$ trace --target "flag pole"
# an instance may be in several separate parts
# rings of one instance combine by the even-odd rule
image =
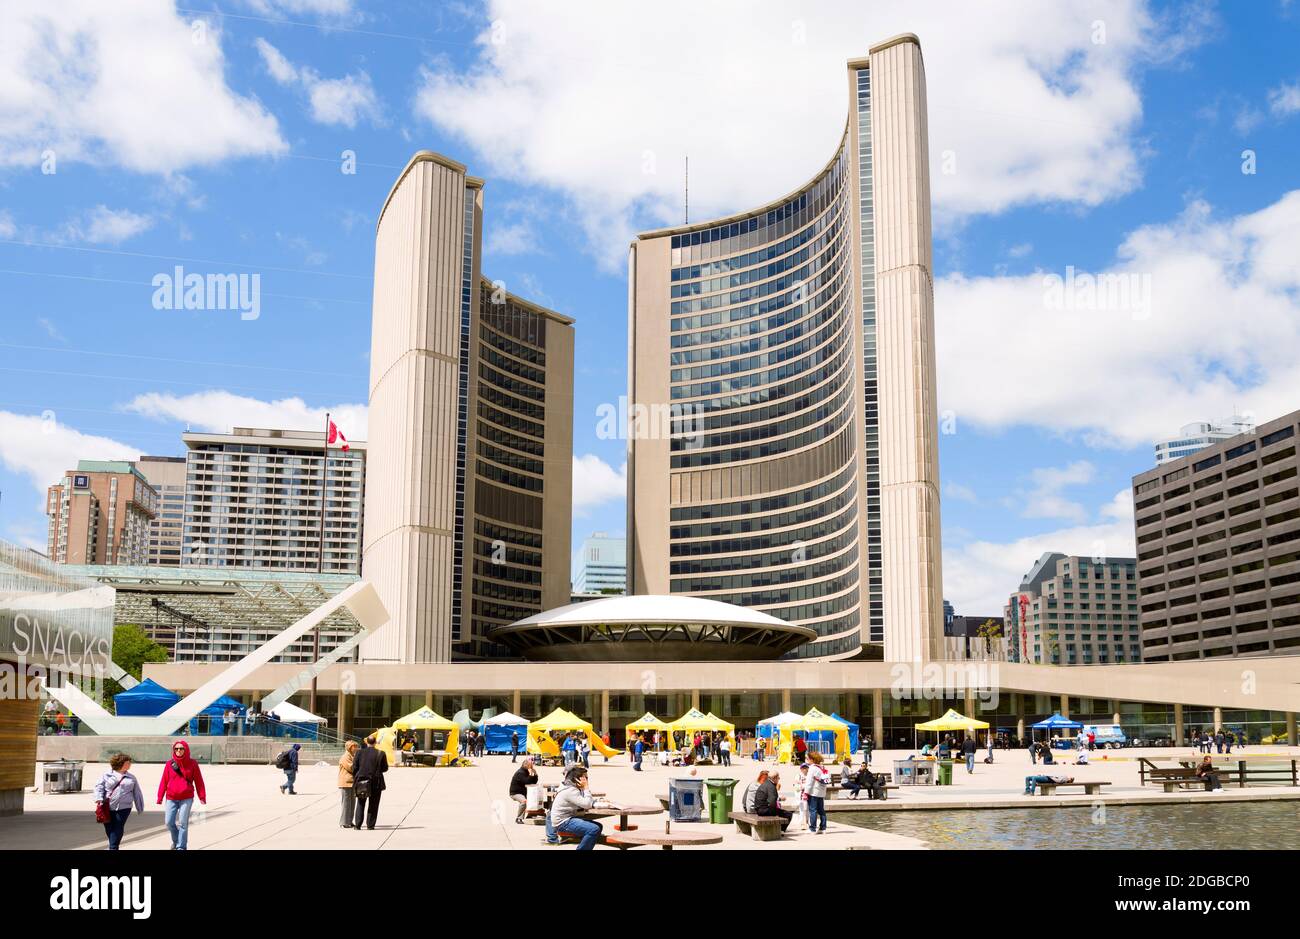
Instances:
[[[325,519],[327,499],[327,472],[329,441],[330,415],[327,411],[325,418],[321,480],[321,504],[318,551],[318,573],[323,573],[323,568],[325,533]],[[315,716],[317,703],[317,677],[313,674],[310,691],[309,710]],[[313,629],[313,645],[312,664],[318,663],[320,656],[319,626]]]

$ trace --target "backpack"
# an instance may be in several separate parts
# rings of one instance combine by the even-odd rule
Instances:
[[[275,757],[274,764],[276,768],[284,770],[290,768],[290,759],[289,750],[284,750]]]

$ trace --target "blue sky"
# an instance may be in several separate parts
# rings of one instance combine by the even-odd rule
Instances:
[[[0,538],[45,548],[44,488],[79,459],[179,453],[182,430],[242,425],[315,427],[329,408],[349,436],[364,437],[374,219],[397,173],[416,149],[439,150],[485,178],[484,272],[516,292],[577,319],[574,548],[591,531],[623,532],[623,441],[597,438],[597,408],[626,394],[626,247],[636,231],[681,221],[681,163],[690,154],[692,220],[729,213],[771,200],[813,176],[836,148],[848,108],[843,62],[899,31],[917,32],[926,55],[935,228],[936,330],[940,375],[945,591],[961,613],[993,614],[1042,550],[1133,552],[1129,477],[1150,467],[1152,438],[1239,410],[1265,421],[1300,406],[1300,5],[1284,0],[1252,4],[1083,2],[1069,5],[932,3],[710,4],[363,3],[358,0],[145,0],[111,12],[93,3],[3,7],[0,23]],[[151,279],[179,265],[187,272],[259,275],[261,312],[156,310]],[[1079,295],[1054,303],[1046,286],[1069,272],[1119,275],[1134,293],[1120,303]],[[355,153],[356,173],[340,172],[344,151]]]

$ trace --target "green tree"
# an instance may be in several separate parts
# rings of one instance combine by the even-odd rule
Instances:
[[[986,621],[977,628],[977,635],[984,639],[986,654],[991,654],[993,640],[998,639],[1002,637],[1002,625],[993,619],[986,619]]]
[[[114,627],[113,654],[113,661],[126,672],[139,681],[142,677],[144,663],[165,663],[169,660],[166,649],[149,637],[143,629],[133,624],[121,624]],[[108,699],[125,689],[117,682],[111,679],[105,682],[105,694]]]

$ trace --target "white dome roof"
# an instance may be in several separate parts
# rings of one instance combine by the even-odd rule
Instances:
[[[673,595],[636,595],[632,596],[615,596],[557,607],[519,621],[513,626],[550,626],[628,624],[692,624],[762,626],[790,629],[794,625],[763,612],[705,598]]]

